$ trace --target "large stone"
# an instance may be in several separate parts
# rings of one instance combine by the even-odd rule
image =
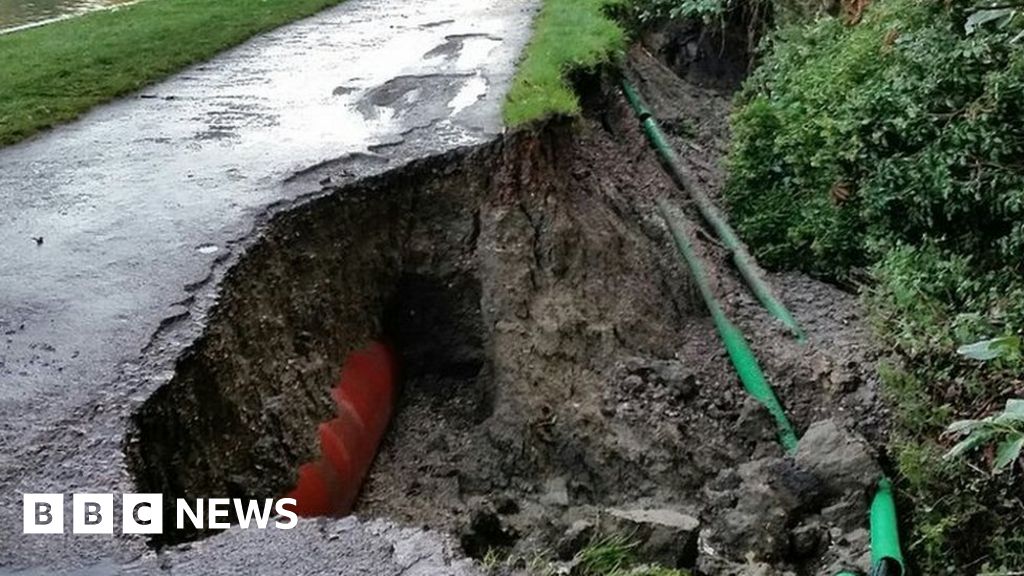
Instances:
[[[838,495],[854,492],[866,492],[875,486],[882,473],[870,448],[865,441],[854,433],[842,430],[833,420],[824,420],[813,424],[799,441],[795,455],[797,465],[815,476],[823,485],[827,492]]]
[[[700,523],[698,519],[675,510],[663,509],[608,509],[601,514],[600,531],[606,535],[619,535],[638,542],[637,556],[645,562],[661,564],[668,567],[691,568],[696,564]]]
[[[783,458],[765,458],[741,464],[735,472],[739,482],[732,492],[736,500],[713,527],[713,533],[708,536],[719,549],[726,550],[735,558],[750,557],[760,560],[774,559],[784,556],[788,546],[787,527],[793,525],[800,510],[812,508],[819,497],[819,483],[813,475],[797,467],[791,460]]]

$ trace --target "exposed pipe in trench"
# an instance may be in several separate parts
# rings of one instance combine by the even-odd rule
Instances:
[[[805,335],[795,319],[762,277],[752,256],[714,204],[687,175],[682,168],[679,157],[668,142],[653,115],[644,103],[635,89],[628,80],[622,79],[623,92],[637,116],[646,134],[677,182],[692,198],[703,218],[710,224],[721,241],[730,251],[734,263],[746,283],[765,308],[787,328],[798,341],[805,341]]]
[[[392,351],[385,344],[373,343],[365,348],[351,353],[346,359],[337,386],[330,391],[336,407],[336,417],[318,427],[321,456],[318,460],[300,465],[296,487],[285,496],[296,500],[294,511],[302,517],[327,516],[343,516],[351,511],[390,420],[395,400],[396,364]]]
[[[879,483],[870,508],[870,528],[872,563],[871,576],[901,576],[906,573],[904,561],[899,540],[896,510],[892,492],[892,483],[887,477],[883,477]]]
[[[796,434],[781,405],[764,375],[753,352],[739,329],[728,319],[711,290],[705,271],[689,240],[685,224],[672,216],[667,202],[663,199],[658,199],[658,208],[669,229],[679,251],[690,270],[738,375],[746,390],[767,409],[775,421],[780,441],[787,452],[793,452],[797,444]]]
[[[657,205],[678,249],[689,268],[745,389],[769,411],[776,423],[781,443],[787,452],[794,452],[798,440],[792,426],[740,330],[726,317],[709,286],[703,267],[690,244],[685,223],[673,217],[666,199],[658,198]],[[678,156],[668,143],[652,114],[628,80],[622,79],[623,93],[642,124],[645,132],[676,180],[692,197],[705,220],[710,223],[723,243],[731,250],[734,262],[748,285],[769,312],[785,324],[798,340],[803,341],[805,336],[795,320],[754,268],[753,260],[731,228],[708,197],[700,191],[682,170]],[[872,563],[870,576],[902,576],[906,571],[899,540],[896,512],[890,479],[883,477],[879,482],[870,508],[869,519]],[[835,576],[856,576],[848,571]]]

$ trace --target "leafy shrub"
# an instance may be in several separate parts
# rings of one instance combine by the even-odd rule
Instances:
[[[836,19],[825,19],[809,27],[796,27],[781,31],[771,44],[772,52],[747,84],[734,119],[734,145],[727,197],[738,226],[769,265],[804,268],[824,276],[845,277],[851,268],[875,262],[895,241],[917,246],[930,241],[944,250],[970,257],[973,270],[1003,269],[1019,276],[1024,238],[1024,125],[1024,48],[1010,41],[1016,30],[989,30],[966,36],[962,23],[939,3],[881,0],[858,26],[848,27]]]
[[[1024,26],[1018,8],[980,9],[964,1],[876,0],[856,26],[829,17],[808,25],[783,28],[765,43],[766,56],[737,99],[726,198],[734,222],[760,260],[769,267],[799,269],[834,280],[857,280],[870,271],[874,282],[866,294],[880,335],[895,354],[893,365],[882,373],[895,417],[890,449],[902,476],[901,492],[910,527],[909,550],[925,575],[994,572],[1024,567],[1024,484],[1019,473],[996,475],[976,462],[1001,463],[1018,445],[1010,432],[986,450],[972,450],[962,458],[942,459],[957,440],[941,434],[953,419],[971,419],[962,432],[991,430],[993,408],[1024,392],[1021,354],[1009,354],[989,363],[955,353],[959,349],[987,355],[989,347],[969,344],[996,337],[1014,341],[1024,328]]]
[[[950,459],[960,457],[971,450],[994,441],[998,442],[992,466],[994,471],[1000,471],[1008,467],[1012,470],[1013,465],[1019,458],[1024,447],[1024,399],[1010,399],[1002,412],[980,419],[971,419],[956,421],[947,427],[946,433],[950,435],[963,435],[962,439],[946,453],[945,458]]]
[[[721,15],[731,7],[731,0],[633,0],[632,5],[633,11],[642,23],[654,21],[690,18],[707,19]]]

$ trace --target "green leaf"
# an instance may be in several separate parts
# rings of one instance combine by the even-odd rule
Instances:
[[[996,452],[996,456],[993,467],[993,470],[997,472],[1018,459],[1024,446],[1024,434],[1017,434],[1009,437],[999,444]]]
[[[948,425],[944,433],[948,435],[953,435],[966,432],[978,426],[981,422],[978,420],[973,420],[968,419],[956,421]]]
[[[1014,350],[1019,350],[1020,344],[1020,340],[1018,336],[1003,336],[976,342],[972,344],[964,345],[960,346],[957,350],[958,354],[972,359],[984,361],[992,360],[1000,357]]]
[[[1014,8],[997,8],[995,9],[980,9],[970,15],[965,23],[965,33],[969,35],[974,33],[979,27],[989,22],[1003,19],[1008,20],[1014,15]]]
[[[1020,414],[1024,416],[1024,399],[1019,399],[1011,398],[1013,399],[1008,399],[1005,406],[1004,413]]]
[[[990,439],[995,433],[989,429],[979,429],[974,431],[963,440],[958,443],[942,457],[947,460],[957,458]]]
[[[1024,425],[1024,414],[1009,412],[1004,412],[992,418],[991,422],[996,425],[1016,427],[1015,425],[1019,423]],[[1024,431],[1023,427],[1021,431]]]
[[[1008,399],[1005,406],[1004,411],[992,418],[992,424],[1005,426],[1007,425],[1018,429],[1024,433],[1024,427],[1018,427],[1017,424],[1024,424],[1024,400],[1018,399]]]

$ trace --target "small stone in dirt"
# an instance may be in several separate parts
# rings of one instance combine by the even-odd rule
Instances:
[[[725,558],[702,555],[696,571],[700,574],[712,574],[716,576],[792,576],[791,572],[780,572],[767,564],[750,560],[740,563],[731,561]],[[828,576],[833,576],[830,572]]]
[[[842,366],[838,366],[832,370],[829,379],[829,391],[833,394],[843,394],[852,392],[857,389],[861,382],[860,377],[853,368]]]
[[[586,520],[576,520],[567,528],[556,544],[555,549],[559,558],[563,560],[568,560],[574,557],[593,537],[596,527],[593,522]]]
[[[762,404],[752,397],[747,397],[741,407],[739,416],[736,423],[737,432],[740,437],[750,442],[769,441],[775,436],[775,424],[767,410]]]
[[[540,498],[540,503],[549,506],[568,506],[570,502],[569,500],[568,485],[567,481],[565,477],[554,477],[545,481],[544,488],[544,492]]]
[[[495,499],[495,508],[498,513],[504,515],[508,515],[518,513],[520,509],[518,502],[511,496],[506,494]]]
[[[859,491],[867,491],[876,484],[882,472],[866,442],[855,434],[843,431],[832,419],[813,423],[799,442],[795,456],[796,463],[819,479],[827,491],[837,494]]]
[[[822,539],[823,530],[820,524],[815,521],[810,521],[793,529],[790,533],[789,540],[791,557],[795,559],[804,559],[811,558],[817,555]]]
[[[638,556],[647,561],[671,567],[689,568],[695,565],[697,558],[697,550],[700,522],[694,517],[669,509],[608,509],[601,516],[601,533],[608,535],[619,535],[639,541]]]
[[[642,378],[635,374],[633,374],[626,377],[623,381],[623,390],[630,393],[641,393],[644,388],[644,382]]]
[[[695,374],[684,367],[682,363],[678,361],[667,361],[658,363],[655,367],[655,371],[660,378],[672,392],[677,400],[681,400],[690,398],[697,392],[697,380]]]

